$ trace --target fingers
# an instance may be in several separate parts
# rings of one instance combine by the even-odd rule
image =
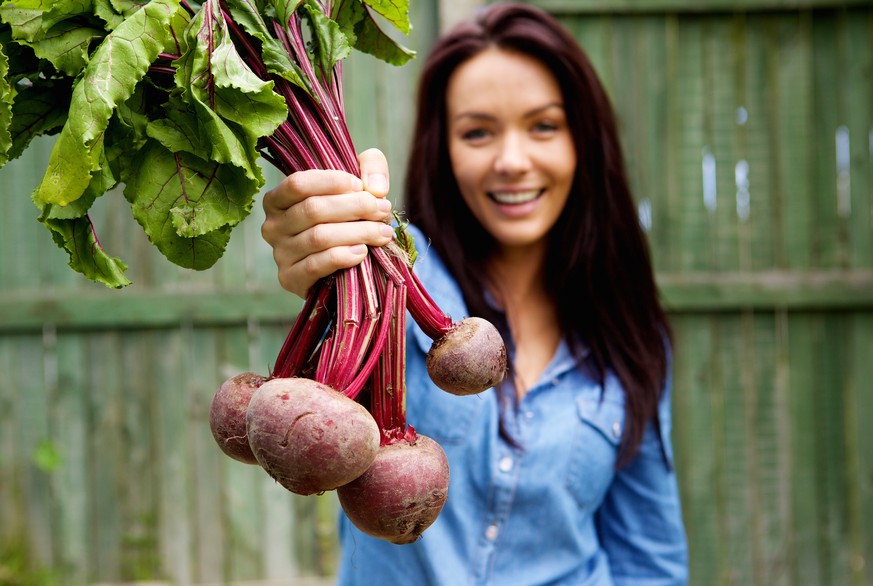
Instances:
[[[281,212],[312,196],[359,192],[363,191],[363,182],[353,175],[339,171],[329,170],[309,170],[302,172],[294,173],[284,178],[277,186],[266,193],[263,205],[268,215],[272,212]]]
[[[386,245],[394,236],[390,225],[391,203],[386,197],[389,187],[387,162],[380,150],[370,149],[360,154],[359,159],[362,179],[341,171],[329,170],[309,170],[292,174],[264,196],[263,207],[267,215],[261,229],[263,238],[272,246],[280,283],[285,289],[303,297],[316,281],[338,270],[354,266],[361,262],[367,253],[367,245],[376,247]]]
[[[389,191],[389,175],[387,159],[381,151],[377,149],[369,149],[362,152],[358,157],[361,175],[365,189],[377,197],[385,197]]]

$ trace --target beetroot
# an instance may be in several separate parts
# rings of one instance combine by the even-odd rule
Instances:
[[[257,464],[257,461],[249,445],[246,432],[246,411],[253,393],[267,380],[263,376],[250,372],[244,372],[225,381],[216,392],[211,402],[209,421],[211,430],[214,438],[223,452],[234,459],[247,464]]]
[[[382,446],[374,462],[365,473],[355,480],[337,489],[340,504],[351,522],[364,533],[397,544],[407,544],[416,541],[427,528],[435,521],[447,499],[449,482],[449,466],[445,455],[438,443],[423,435],[417,435],[415,442],[400,441]]]
[[[429,376],[438,387],[450,393],[458,395],[467,395],[481,392],[501,382],[505,374],[507,366],[507,356],[503,340],[496,328],[489,321],[476,317],[469,317],[457,323],[440,338],[435,340],[426,358],[426,365]]]
[[[379,449],[380,433],[375,421],[364,406],[325,385],[306,378],[274,378],[263,384],[252,397],[246,414],[247,432],[250,446],[258,462],[270,476],[291,492],[307,495],[334,489],[355,479],[367,470],[374,460]]]

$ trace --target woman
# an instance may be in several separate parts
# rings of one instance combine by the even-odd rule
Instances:
[[[539,584],[685,584],[687,551],[670,448],[669,326],[657,299],[651,264],[628,185],[611,105],[590,64],[572,37],[543,11],[525,5],[491,5],[438,41],[424,67],[404,202],[420,254],[415,268],[431,296],[451,316],[481,315],[500,327],[510,348],[511,376],[501,386],[470,398],[439,392],[428,379],[423,361],[431,341],[414,325],[409,328],[407,418],[417,431],[440,442],[451,464],[450,498],[437,521],[412,545],[398,546],[367,537],[342,518],[339,584],[530,585]],[[334,170],[295,173],[266,196],[263,235],[273,247],[282,286],[302,296],[317,279],[361,261],[368,245],[383,246],[391,237],[383,221],[389,216],[387,166],[381,152],[370,150],[361,155],[362,180]]]

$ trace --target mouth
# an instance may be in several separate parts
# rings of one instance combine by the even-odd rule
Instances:
[[[499,204],[506,205],[520,205],[533,201],[542,195],[546,189],[538,189],[536,190],[514,191],[495,191],[487,192],[488,197]]]

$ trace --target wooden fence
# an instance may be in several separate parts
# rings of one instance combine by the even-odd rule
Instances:
[[[615,101],[642,222],[650,236],[661,289],[675,328],[674,442],[691,550],[693,585],[873,586],[873,461],[865,455],[873,445],[873,11],[870,2],[813,1],[537,0],[567,23],[586,48]],[[239,370],[266,371],[299,304],[278,288],[270,251],[260,238],[260,204],[234,235],[226,257],[211,271],[193,274],[170,266],[153,252],[120,197],[104,196],[93,217],[110,252],[129,259],[134,286],[110,292],[69,271],[27,198],[47,158],[50,141],[42,140],[24,157],[0,171],[0,366],[0,584],[12,586],[158,580],[179,584],[282,580],[303,585],[303,577],[329,576],[333,571],[335,503],[331,497],[293,497],[256,469],[228,460],[215,449],[205,423],[209,399],[220,381]],[[402,174],[416,64],[396,71],[358,56],[345,72],[350,122],[359,147],[378,145],[389,154],[396,181]],[[424,52],[435,34],[435,3],[416,3],[411,43]]]

